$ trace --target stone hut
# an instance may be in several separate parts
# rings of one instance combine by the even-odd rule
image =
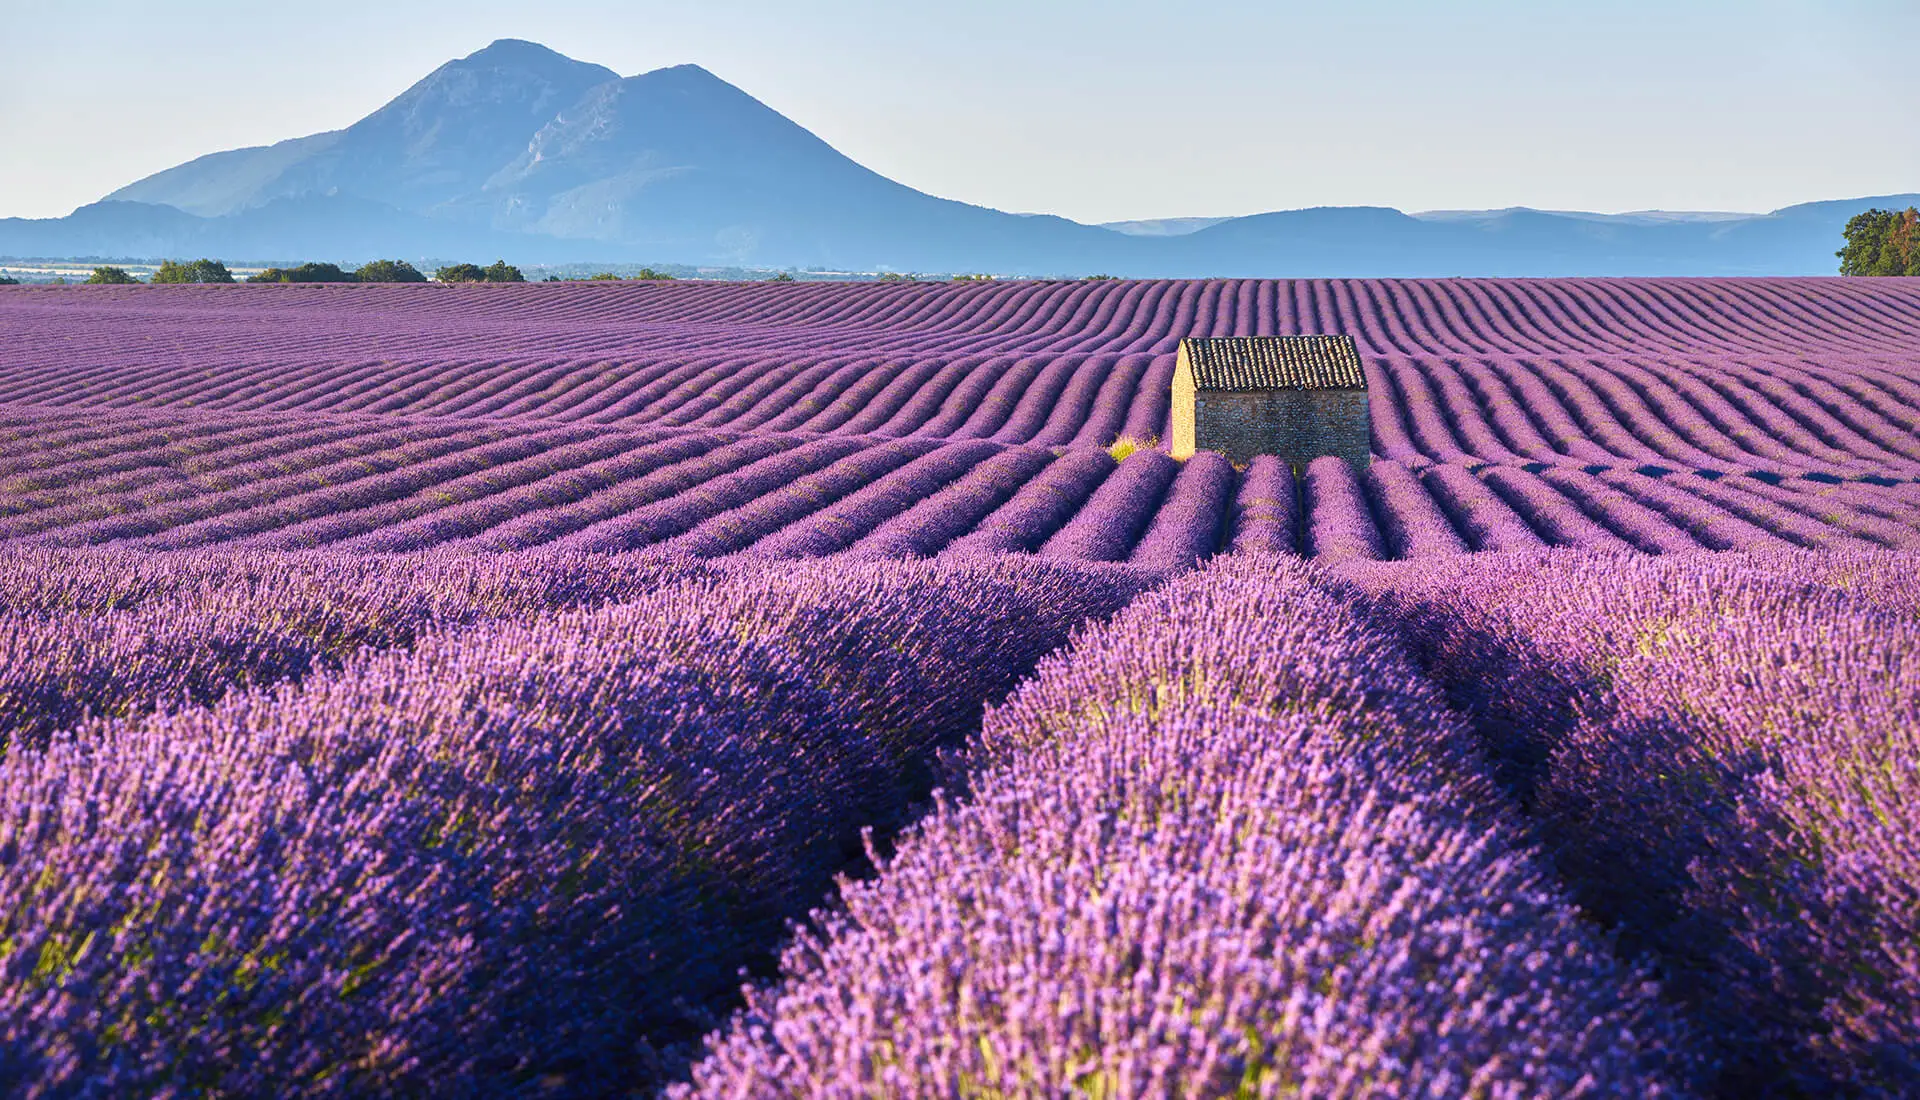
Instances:
[[[1200,450],[1218,451],[1237,464],[1245,464],[1259,454],[1272,454],[1299,466],[1325,454],[1343,457],[1359,472],[1370,463],[1371,437],[1366,379],[1354,340],[1346,334],[1182,339],[1172,383],[1171,454],[1182,459]]]

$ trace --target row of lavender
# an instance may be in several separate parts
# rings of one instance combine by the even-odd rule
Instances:
[[[1144,597],[1054,659],[986,720],[963,794],[940,805],[784,952],[781,979],[750,991],[748,1007],[716,1035],[680,1096],[1297,1096],[1908,1095],[1920,1072],[1920,833],[1920,558],[1881,554],[1722,555],[1667,559],[1559,552],[1320,570],[1279,558],[1228,558]]]
[[[1334,459],[1313,462],[1299,476],[1269,457],[1237,471],[1212,454],[1177,464],[1159,452],[1139,450],[1118,463],[1104,450],[1035,448],[934,440],[521,425],[441,419],[294,417],[263,421],[225,414],[53,414],[15,415],[0,438],[0,541],[173,550],[224,544],[271,551],[499,551],[546,547],[604,553],[649,548],[710,558],[723,555],[912,557],[963,551],[1008,552],[1181,570],[1221,549],[1249,547],[1327,557],[1401,558],[1550,546],[1676,551],[1853,545],[1904,548],[1920,544],[1920,482],[1708,475],[1649,468],[1376,462],[1360,477]]]
[[[421,637],[485,621],[514,621],[561,610],[629,601],[669,582],[713,575],[713,571],[685,558],[570,554],[554,551],[507,555],[284,555],[198,551],[167,553],[32,548],[16,545],[0,548],[0,755],[13,746],[43,747],[54,733],[91,721],[143,716],[157,710],[207,705],[233,691],[290,682],[339,667],[364,650],[406,649]]]
[[[146,680],[96,685],[99,717],[10,745],[0,765],[0,1087],[9,1095],[607,1095],[664,1080],[736,1000],[740,967],[767,974],[785,924],[824,897],[832,876],[861,860],[861,828],[887,833],[908,819],[931,785],[937,756],[977,731],[981,713],[1084,619],[1113,613],[1148,581],[1136,571],[1011,559],[957,563],[840,562],[711,568],[688,561],[596,566],[589,560],[498,556],[486,562],[106,554],[54,551],[7,562],[8,631],[61,634],[77,615],[133,617],[125,630],[70,640],[109,676],[121,641],[145,631],[186,647],[249,613],[266,644],[291,652],[309,628],[322,637],[304,661],[232,662],[226,694],[196,706],[166,685],[166,655],[150,653]]]
[[[990,715],[960,804],[946,804],[786,958],[786,983],[756,996],[693,1079],[712,1093],[1030,1091],[1125,1095],[1216,1091],[1512,1095],[1790,1090],[1893,1095],[1920,1070],[1920,895],[1914,895],[1920,715],[1920,562],[1911,554],[1588,556],[1558,552],[1339,566],[1371,604],[1281,556],[1240,554],[1140,600]],[[934,758],[1075,623],[1126,603],[1147,575],[1017,558],[725,565],[558,554],[386,558],[11,550],[4,563],[6,628],[22,669],[64,645],[94,715],[69,732],[23,728],[37,702],[1,706],[15,740],[0,765],[0,991],[0,1075],[15,1092],[60,1094],[97,1080],[121,1091],[407,1091],[427,1081],[591,1093],[662,1081],[730,999],[737,965],[763,966],[782,929],[858,851],[857,829],[900,825],[932,780]],[[1681,1012],[1672,1018],[1627,960],[1642,954]],[[1569,898],[1610,927],[1620,953],[1570,914]],[[204,668],[171,660],[201,644],[221,649]],[[1451,695],[1451,714],[1401,646]]]
[[[1670,995],[1689,1011],[1706,1043],[1719,1095],[1909,1095],[1920,1074],[1920,644],[1920,560],[1911,555],[1812,554],[1681,558],[1526,556],[1483,559],[1468,569],[1446,562],[1342,567],[1376,602],[1377,620],[1399,634],[1485,735],[1488,751],[1583,907],[1617,931],[1626,950],[1648,952]]]
[[[1621,963],[1553,881],[1519,817],[1505,807],[1474,738],[1392,636],[1322,590],[1305,565],[1252,554],[1223,561],[1147,595],[1052,659],[986,720],[961,798],[948,798],[902,838],[873,881],[842,884],[842,905],[821,912],[784,953],[780,982],[758,989],[676,1094],[686,1097],[883,1096],[1653,1096],[1684,1092],[1696,1071],[1693,1040],[1640,969]]]
[[[141,363],[120,362],[97,371],[102,388],[89,385],[69,359],[40,386],[0,387],[0,396],[22,405],[209,406],[232,410],[533,419],[747,431],[783,431],[989,441],[1047,446],[1104,446],[1119,437],[1165,437],[1173,356],[1079,354],[1042,358],[975,357],[909,366],[869,359],[845,367],[808,366],[778,355],[756,359],[676,348],[657,366],[593,364],[591,383],[575,377],[575,368],[539,370],[502,382],[486,364],[433,364],[410,386],[380,379],[389,362],[292,378],[281,364],[192,372],[196,384],[218,378],[217,392],[154,390]],[[1376,450],[1394,460],[1556,464],[1650,463],[1713,471],[1757,471],[1788,476],[1808,470],[1907,477],[1920,473],[1920,389],[1898,368],[1854,374],[1785,364],[1758,365],[1715,358],[1695,362],[1374,360],[1369,366]],[[298,400],[274,400],[260,390],[266,382],[298,388]]]
[[[1619,291],[1610,283],[1136,284],[904,292],[891,288],[527,288],[451,291],[374,288],[345,295],[145,287],[123,294],[0,293],[0,405],[159,407],[581,421],[606,424],[981,440],[1047,446],[1104,446],[1119,437],[1165,438],[1173,345],[1182,335],[1345,330],[1367,349],[1377,452],[1396,461],[1659,465],[1691,470],[1911,478],[1920,474],[1920,389],[1909,369],[1920,304],[1896,285],[1863,293],[1819,281],[1633,284],[1647,298],[1569,314],[1565,297]],[[1541,325],[1524,347],[1416,322],[1467,308],[1475,296],[1533,294],[1509,313],[1487,306],[1469,332]],[[1277,295],[1350,296],[1360,286],[1379,300],[1306,316],[1264,313],[1244,303]],[[980,293],[1005,299],[986,316],[953,310]],[[624,320],[620,306],[629,299],[661,314],[657,323]],[[1771,325],[1780,329],[1756,345],[1741,334]],[[1703,295],[1684,310],[1661,296]],[[441,309],[456,298],[475,314]]]
[[[478,332],[488,341],[538,334],[543,323],[576,337],[613,326],[641,340],[675,326],[730,328],[743,338],[779,339],[806,351],[863,338],[857,349],[870,354],[899,348],[887,338],[943,339],[948,350],[1168,352],[1175,334],[1239,336],[1296,331],[1348,331],[1373,355],[1528,356],[1576,349],[1597,354],[1669,356],[1718,347],[1737,354],[1791,354],[1810,348],[1895,355],[1920,318],[1920,293],[1896,280],[1765,279],[1566,279],[1351,279],[1034,282],[899,285],[694,283],[537,286],[360,286],[18,288],[2,292],[28,334],[47,335],[42,323],[75,334],[42,311],[66,311],[65,316],[148,316],[156,319],[143,338],[170,332],[158,318],[174,313],[201,321],[214,350],[252,342],[242,319],[246,313],[282,320],[323,310],[367,328],[396,324],[402,353],[419,349],[403,339],[410,332],[442,347]],[[81,351],[99,346],[76,336]]]

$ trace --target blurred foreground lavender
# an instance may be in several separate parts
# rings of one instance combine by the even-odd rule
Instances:
[[[1379,595],[1378,622],[1401,633],[1487,738],[1509,789],[1535,814],[1558,868],[1585,908],[1617,928],[1629,949],[1650,951],[1666,983],[1716,1042],[1721,1095],[1911,1095],[1920,1084],[1920,559],[1910,554],[1602,556],[1556,552],[1458,562],[1347,565],[1342,571]]]
[[[441,553],[378,557],[334,553],[242,554],[200,551],[156,554],[110,550],[47,550],[0,543],[0,755],[12,744],[40,745],[50,733],[90,718],[132,717],[154,709],[208,704],[231,691],[298,679],[317,669],[332,668],[364,649],[403,648],[425,633],[489,619],[516,619],[556,610],[630,599],[663,584],[714,572],[691,559],[662,556],[646,558],[543,552],[470,558]]]
[[[898,826],[928,786],[933,754],[977,729],[982,702],[997,698],[1083,619],[1116,610],[1144,583],[1132,570],[1001,560],[931,564],[828,562],[736,567],[614,603],[428,633],[281,686],[231,693],[210,707],[95,723],[8,752],[0,777],[0,1083],[17,1095],[466,1095],[534,1089],[595,1096],[660,1077],[734,995],[739,967],[756,964],[859,851],[858,828]],[[159,607],[176,572],[157,565],[144,580],[44,581],[28,604],[74,598]],[[176,567],[226,577],[211,558]],[[288,588],[266,585],[266,618]]]

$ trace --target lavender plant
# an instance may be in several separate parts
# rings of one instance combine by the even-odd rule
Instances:
[[[782,982],[750,994],[748,1007],[711,1045],[679,1096],[1032,1095],[1659,1095],[1685,1086],[1689,1041],[1640,974],[1619,963],[1550,881],[1518,822],[1502,811],[1467,733],[1390,639],[1317,589],[1302,567],[1257,557],[1212,567],[1147,596],[1043,665],[1037,677],[987,717],[965,801],[943,800],[867,882],[843,884],[844,909],[824,911],[784,954]]]
[[[1920,955],[1920,900],[1911,889],[1919,776],[1911,766],[1920,719],[1910,558],[1866,555],[1567,556],[1556,552],[1465,567],[1355,566],[1355,578],[1386,595],[1380,621],[1397,623],[1434,674],[1474,716],[1518,796],[1537,816],[1556,862],[1588,909],[1618,928],[1631,948],[1651,951],[1673,992],[1692,1008],[1717,1044],[1723,1095],[1900,1094],[1920,1070]]]
[[[592,1095],[658,1077],[726,1004],[737,978],[859,853],[858,828],[898,826],[926,785],[934,753],[976,729],[981,702],[997,697],[1084,617],[1109,613],[1140,588],[1136,574],[1015,562],[782,565],[664,588],[626,603],[439,633],[291,685],[228,696],[212,707],[90,726],[0,762],[0,888],[7,898],[0,952],[0,1073],[11,1091],[350,1095],[538,1089]]]

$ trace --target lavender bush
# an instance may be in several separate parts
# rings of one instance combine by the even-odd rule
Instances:
[[[1037,551],[1040,556],[1083,561],[1125,561],[1162,502],[1179,468],[1175,462],[1159,451],[1137,451],[1121,462],[1113,473],[1087,498],[1084,506]]]
[[[976,729],[981,701],[994,698],[1086,616],[1107,614],[1139,589],[1135,574],[1016,562],[781,566],[667,587],[628,603],[436,634],[294,685],[229,696],[213,707],[93,726],[0,761],[0,889],[11,901],[0,923],[0,1002],[9,1025],[0,1040],[0,1072],[14,1092],[388,1093],[541,1089],[593,1095],[659,1075],[727,1002],[739,966],[752,964],[858,851],[859,826],[895,827],[926,784],[933,753]]]
[[[1379,559],[1387,556],[1387,549],[1358,479],[1349,465],[1339,458],[1326,455],[1307,464],[1302,482],[1302,494],[1307,514],[1312,518],[1307,529],[1307,548],[1311,556],[1332,561],[1354,558]]]
[[[1912,891],[1920,785],[1920,700],[1911,558],[1878,555],[1700,556],[1676,559],[1553,554],[1505,559],[1472,568],[1373,565],[1353,575],[1385,596],[1380,619],[1400,625],[1429,668],[1484,730],[1513,791],[1538,816],[1557,864],[1590,910],[1619,929],[1631,947],[1652,951],[1671,989],[1695,1010],[1719,1046],[1725,1095],[1901,1094],[1920,1072],[1920,896]]]
[[[1129,563],[1142,568],[1169,573],[1185,572],[1211,556],[1219,546],[1226,526],[1228,498],[1234,482],[1234,468],[1222,455],[1204,451],[1191,457],[1182,465],[1163,502],[1128,559]]]
[[[1218,565],[1148,596],[1041,667],[1038,677],[987,717],[966,801],[942,801],[869,882],[843,884],[844,910],[829,910],[784,953],[782,983],[756,992],[677,1095],[1396,1095],[1660,1095],[1685,1083],[1687,1039],[1640,975],[1618,963],[1547,878],[1516,821],[1501,811],[1468,734],[1396,647],[1280,558]]]
[[[703,568],[691,560],[667,557],[645,560],[550,553],[478,558],[426,555],[399,557],[209,553],[140,554],[127,551],[0,549],[0,753],[10,744],[41,745],[51,733],[91,718],[128,717],[153,710],[209,703],[233,690],[301,678],[314,670],[336,667],[362,650],[410,646],[422,634],[488,619],[514,619],[555,610],[631,599],[661,584],[701,575]]]
[[[1230,549],[1237,552],[1275,554],[1298,553],[1302,534],[1301,509],[1294,475],[1290,466],[1273,456],[1257,456],[1249,465],[1239,482],[1229,519]]]
[[[854,554],[872,557],[924,557],[938,552],[954,539],[973,529],[979,522],[1002,505],[1057,458],[1043,450],[1020,448],[1001,451],[950,485],[927,496],[901,514],[883,523],[852,546]]]

